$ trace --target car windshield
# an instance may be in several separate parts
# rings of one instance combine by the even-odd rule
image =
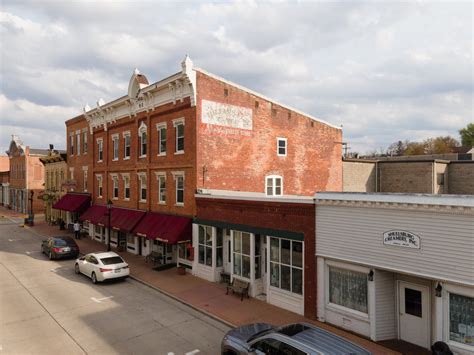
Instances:
[[[100,259],[104,265],[110,265],[115,264],[124,263],[123,259],[122,258],[118,256],[116,256],[112,257],[102,258]]]
[[[66,240],[60,239],[55,239],[54,241],[54,245],[57,246],[67,246],[68,244]]]

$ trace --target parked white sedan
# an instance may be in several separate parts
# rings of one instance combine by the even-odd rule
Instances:
[[[94,284],[109,279],[125,278],[129,276],[130,271],[129,266],[119,255],[114,252],[103,252],[101,253],[91,253],[77,259],[75,263],[75,271],[77,274],[81,273],[91,278],[91,279]]]

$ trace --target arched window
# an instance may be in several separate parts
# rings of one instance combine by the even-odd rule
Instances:
[[[143,121],[140,126],[138,131],[139,137],[140,153],[140,157],[146,157],[147,151],[147,127]]]

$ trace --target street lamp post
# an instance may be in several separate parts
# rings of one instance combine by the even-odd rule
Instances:
[[[107,251],[111,251],[111,230],[110,232],[111,226],[111,221],[112,205],[112,201],[109,199],[107,202],[107,207],[108,225],[108,238]]]
[[[29,197],[30,203],[30,212],[29,216],[30,224],[32,227],[34,224],[34,219],[33,204],[33,200],[34,192],[32,189],[30,192],[30,199]]]

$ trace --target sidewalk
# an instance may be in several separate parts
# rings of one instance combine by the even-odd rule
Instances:
[[[312,320],[269,304],[263,301],[252,298],[241,301],[239,297],[225,294],[225,287],[216,283],[209,282],[200,278],[193,276],[189,273],[185,275],[178,275],[175,268],[163,271],[155,271],[150,264],[145,263],[144,257],[135,255],[125,252],[119,252],[130,266],[131,277],[191,307],[232,326],[258,322],[265,322],[277,325],[301,321],[311,323],[348,339],[368,349],[375,354],[401,354],[371,341],[326,324]],[[68,231],[60,231],[58,226],[50,226],[38,217],[35,226],[27,227],[38,235],[44,237],[68,234]],[[90,252],[105,251],[107,245],[85,238],[77,241],[82,253],[86,254]],[[11,216],[6,209],[0,207],[0,215]]]

